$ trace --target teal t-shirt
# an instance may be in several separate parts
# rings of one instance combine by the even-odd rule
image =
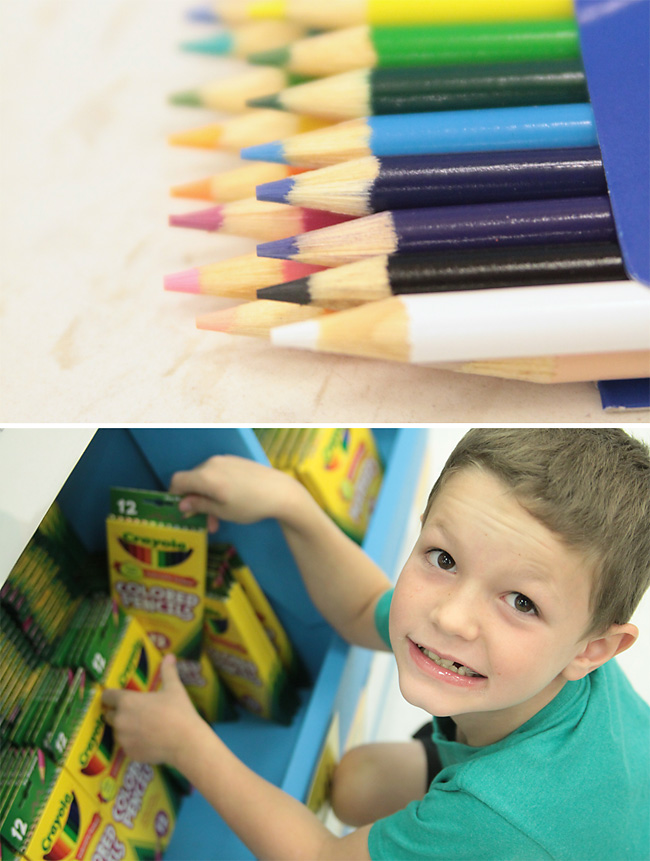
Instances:
[[[404,810],[376,822],[370,830],[368,845],[371,858],[392,861],[427,859],[566,859],[570,861],[647,861],[650,857],[650,708],[637,694],[616,662],[612,660],[579,681],[569,682],[549,704],[506,738],[485,747],[471,747],[454,741],[455,726],[450,718],[433,718],[433,734],[443,766],[422,800],[410,803]],[[375,618],[378,631],[387,644],[390,592],[380,599]]]

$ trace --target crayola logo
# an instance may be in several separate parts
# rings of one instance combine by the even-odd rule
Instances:
[[[48,833],[43,839],[41,843],[45,861],[57,861],[66,857],[73,851],[76,845],[80,830],[80,817],[79,806],[73,791],[66,793],[60,803],[54,820]]]
[[[91,776],[101,773],[106,768],[112,757],[114,746],[114,740],[112,728],[100,717],[96,723],[87,746],[78,759],[83,774]]]
[[[119,686],[130,690],[143,691],[147,690],[149,675],[148,659],[142,639],[136,641],[132,649],[126,666],[119,679]]]
[[[334,431],[328,444],[323,451],[323,462],[327,470],[332,470],[338,467],[339,463],[339,458],[336,450],[339,446],[344,452],[348,449],[350,440],[350,433],[349,429],[338,429]]]
[[[132,557],[142,563],[163,568],[176,566],[186,561],[194,551],[184,542],[173,539],[160,539],[137,535],[127,532],[118,538],[119,545]]]

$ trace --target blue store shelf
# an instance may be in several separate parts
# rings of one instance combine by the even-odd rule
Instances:
[[[238,720],[214,727],[229,747],[251,768],[298,799],[304,800],[333,712],[338,712],[341,745],[347,736],[370,665],[371,652],[345,644],[316,611],[307,594],[278,524],[273,519],[250,525],[222,523],[217,539],[234,543],[255,574],[309,671],[311,684],[302,691],[301,705],[290,726],[279,726],[246,714]],[[174,471],[192,468],[213,454],[235,454],[268,464],[265,454],[251,428],[214,429],[135,428],[98,430],[58,496],[63,511],[87,547],[98,552],[105,548],[105,519],[108,512],[108,487],[116,485],[165,490]],[[426,430],[379,428],[374,430],[385,468],[381,491],[362,547],[392,577],[402,546],[425,448]],[[253,857],[197,792],[192,792],[183,802],[174,835],[165,857],[172,859],[249,859]]]

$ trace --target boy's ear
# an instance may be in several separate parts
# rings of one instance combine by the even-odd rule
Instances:
[[[585,647],[565,668],[561,674],[568,680],[576,680],[582,678],[618,654],[626,650],[634,643],[638,636],[638,628],[630,623],[621,625],[613,624],[606,632],[595,638],[588,640]]]

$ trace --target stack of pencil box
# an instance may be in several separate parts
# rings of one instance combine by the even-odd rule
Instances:
[[[303,680],[298,672],[299,661],[277,617],[254,576],[232,546],[217,542],[208,546],[205,514],[185,518],[178,508],[179,497],[165,492],[111,487],[111,507],[106,523],[111,592],[118,606],[138,619],[161,653],[173,652],[179,659],[178,671],[197,709],[210,723],[235,718],[232,700],[264,718],[289,724],[298,705],[297,684]]]
[[[621,249],[614,214],[599,139],[607,137],[596,121],[585,74],[579,28],[571,0],[471,1],[455,4],[434,0],[349,0],[345,2],[226,0],[214,6],[222,28],[212,37],[183,45],[188,50],[241,57],[249,63],[243,75],[174,94],[174,103],[234,112],[232,118],[171,137],[172,143],[240,152],[241,167],[171,189],[174,195],[212,201],[211,208],[171,216],[172,225],[238,234],[260,240],[255,254],[232,258],[167,276],[165,289],[238,298],[244,304],[198,317],[199,328],[265,337],[280,346],[430,365],[456,371],[548,382],[647,377],[650,371],[650,292]],[[643,187],[643,157],[626,183]]]
[[[383,469],[376,443],[371,428],[259,428],[255,432],[272,466],[290,474],[304,485],[322,508],[347,535],[359,543],[363,541],[382,483]]]
[[[204,651],[238,704],[261,717],[285,724],[289,724],[299,704],[298,685],[305,682],[304,669],[276,615],[250,569],[244,563],[234,546],[221,542],[211,544],[209,551],[206,605],[203,632]]]
[[[161,655],[136,620],[126,617],[107,597],[108,612],[90,613],[74,624],[60,639],[50,662],[35,650],[18,617],[3,604],[0,608],[1,699],[0,704],[1,775],[0,790],[0,839],[2,858],[55,859],[71,854],[80,859],[120,857],[145,858],[160,857],[172,835],[180,799],[180,787],[165,767],[154,767],[130,760],[115,742],[112,731],[102,718],[101,693],[104,686],[153,691],[158,686]],[[84,600],[79,609],[97,601]]]

